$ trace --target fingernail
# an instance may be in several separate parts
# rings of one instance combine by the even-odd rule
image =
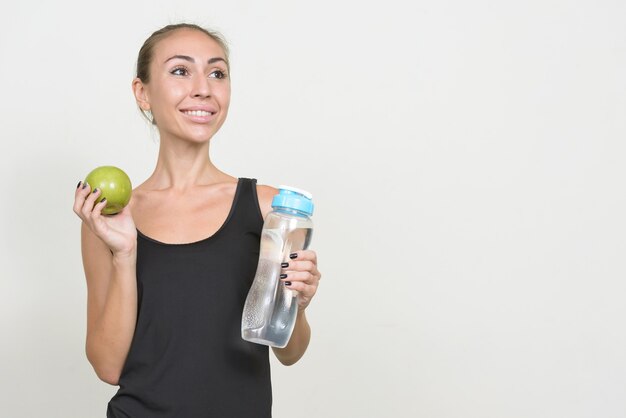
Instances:
[[[86,188],[88,183],[86,182],[84,183],[83,184],[82,189],[85,189]]]
[[[284,261],[281,265],[282,268],[287,268],[289,265],[289,263],[285,262]]]
[[[106,197],[105,197],[99,202],[101,203],[105,201],[106,201]]]
[[[81,185],[82,181],[79,181],[76,187],[78,189],[79,186]]]
[[[280,278],[283,279],[287,278],[287,274],[282,274],[281,273]]]
[[[285,286],[291,286],[292,283],[290,281],[286,281],[284,282]]]
[[[95,188],[92,193],[94,193],[94,194],[98,192],[99,191],[98,188]]]
[[[288,256],[292,259],[298,258],[296,257],[298,256],[297,253],[293,253]]]

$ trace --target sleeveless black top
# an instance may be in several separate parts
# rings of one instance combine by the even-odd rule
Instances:
[[[138,232],[137,252],[138,315],[133,341],[119,380],[120,388],[108,404],[107,418],[210,418],[253,418],[271,417],[272,399],[268,347],[244,341],[241,337],[241,319],[244,302],[253,280],[258,260],[263,220],[256,192],[256,180],[239,178],[230,214],[216,234],[203,240],[187,244],[170,244],[159,242]]]

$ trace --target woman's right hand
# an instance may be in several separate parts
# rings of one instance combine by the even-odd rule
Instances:
[[[136,249],[137,232],[134,221],[128,205],[120,212],[114,215],[103,215],[101,212],[106,205],[106,201],[101,201],[100,197],[101,193],[97,188],[93,194],[91,191],[91,187],[86,183],[81,182],[75,193],[74,211],[94,234],[100,238],[110,249],[114,255],[131,255]]]

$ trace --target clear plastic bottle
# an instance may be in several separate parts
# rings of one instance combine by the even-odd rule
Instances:
[[[259,260],[254,280],[246,299],[242,317],[242,338],[247,341],[281,348],[286,346],[292,334],[297,314],[297,295],[280,281],[281,263],[291,261],[289,255],[294,252],[308,248],[312,235],[313,224],[310,218],[313,212],[312,195],[305,191],[287,186],[279,186],[279,192],[272,201],[273,211],[269,213],[265,220],[262,232]]]

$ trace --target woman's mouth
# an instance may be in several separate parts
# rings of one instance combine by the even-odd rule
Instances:
[[[215,111],[203,110],[181,110],[181,114],[182,113],[192,121],[200,123],[208,122],[213,119],[213,117],[216,113]]]
[[[214,114],[216,112],[212,112],[200,110],[185,110],[181,112],[183,113],[190,116],[209,116]]]

